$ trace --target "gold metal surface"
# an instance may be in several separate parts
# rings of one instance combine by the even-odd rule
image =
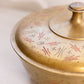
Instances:
[[[84,42],[82,41],[78,41],[65,39],[60,37],[56,35],[49,29],[48,24],[48,20],[49,22],[51,18],[55,17],[55,20],[57,21],[52,20],[50,21],[54,21],[55,25],[58,24],[58,34],[60,31],[60,34],[67,32],[67,27],[69,26],[71,28],[70,25],[70,23],[66,22],[66,21],[70,20],[71,16],[72,16],[70,11],[67,8],[67,6],[59,6],[57,7],[56,7],[37,12],[29,16],[28,16],[22,20],[17,29],[15,35],[15,40],[18,46],[23,53],[29,58],[41,64],[56,70],[60,70],[70,72],[84,72],[84,60],[83,56],[84,48],[83,49]],[[77,28],[72,27],[72,30],[70,29],[69,32],[71,31],[74,34],[70,34],[69,36],[73,36],[75,37],[80,36],[78,37],[83,36],[81,32],[83,32],[84,31],[79,31],[79,27]],[[63,31],[60,30],[63,28]],[[63,16],[67,15],[66,16],[66,17]],[[76,25],[75,25],[76,27],[78,26]],[[56,28],[55,26],[54,28]],[[63,11],[60,11],[61,10]],[[52,24],[53,26],[53,23]],[[76,35],[78,36],[75,36]],[[68,68],[65,68],[66,67]]]
[[[54,84],[52,83],[56,84],[54,83],[58,84],[62,83],[60,84],[76,84],[74,83],[79,84],[84,84],[84,73],[76,73],[66,72],[58,70],[55,70],[51,68],[47,67],[44,67],[46,66],[39,64],[41,63],[38,63],[35,61],[25,56],[23,52],[21,52],[21,51],[17,45],[15,39],[15,35],[17,28],[20,23],[18,23],[13,30],[13,31],[11,35],[11,40],[12,46],[17,54],[21,59],[21,60],[29,75],[31,80],[31,84]]]
[[[73,2],[70,6],[69,4],[69,10],[73,12],[72,17],[71,17],[68,19],[64,18],[67,20],[62,21],[62,19],[57,19],[60,20],[61,23],[57,24],[56,22],[57,18],[54,18],[50,20],[49,25],[51,30],[56,34],[62,37],[75,40],[84,40],[84,19],[83,18],[84,14],[83,16],[84,8],[84,3],[76,2],[74,4]]]
[[[18,52],[17,48],[15,46],[14,48],[18,54],[22,59],[26,60],[27,58],[32,60],[33,61],[46,67],[52,69],[57,72],[58,71],[62,72],[61,71],[73,73],[80,73],[84,72],[84,41],[80,41],[83,40],[84,33],[83,22],[81,16],[82,12],[81,11],[79,15],[79,10],[75,10],[78,11],[73,14],[73,17],[71,12],[67,7],[69,6],[56,6],[56,7],[48,9],[34,13],[29,16],[25,17],[19,24],[14,34],[15,36],[13,37],[16,44],[19,49],[19,51],[23,53],[23,55],[20,55]],[[53,28],[50,31],[49,26],[50,24],[50,28]],[[80,19],[80,22],[76,21],[79,19]],[[56,31],[56,34],[52,33]],[[71,38],[69,39],[65,39],[65,38]],[[75,17],[74,15],[75,13],[76,15]],[[66,37],[64,38],[61,37]],[[71,40],[74,39],[76,40]],[[28,62],[27,60],[26,62]],[[67,17],[64,17],[65,16]],[[52,30],[53,29],[55,30]],[[52,73],[52,70],[51,71]]]
[[[27,16],[22,20],[16,26],[13,31],[11,37],[12,35],[11,40],[12,46],[17,54],[21,59],[25,67],[30,75],[31,79],[34,83],[35,84],[84,84],[84,47],[83,34],[84,30],[83,25],[83,16],[82,12],[83,11],[83,7],[79,7],[80,3],[76,8],[73,3],[72,5],[69,6],[70,12],[67,8],[68,6],[58,6],[34,13],[29,16]],[[73,11],[73,16],[71,12],[71,11]],[[64,39],[66,38],[71,38],[69,39]],[[56,34],[54,34],[55,32],[56,30]],[[71,40],[74,39],[76,40]],[[77,2],[76,4],[78,4]],[[79,10],[81,10],[82,9],[82,11]],[[49,28],[50,26],[50,30]],[[63,37],[65,38],[62,38]]]

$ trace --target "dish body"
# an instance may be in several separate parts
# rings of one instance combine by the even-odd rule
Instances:
[[[58,27],[65,27],[67,23],[63,25],[63,24],[60,23],[65,23],[65,19],[67,21],[71,18],[72,14],[67,8],[67,6],[58,6],[51,8],[40,11],[37,12],[32,14],[29,16],[27,16],[16,25],[12,32],[11,39],[11,43],[13,47],[13,48],[20,58],[29,74],[32,80],[36,84],[84,84],[84,75],[83,71],[84,71],[83,65],[84,67],[83,59],[83,52],[84,46],[83,48],[84,42],[84,41],[75,40],[71,39],[64,38],[58,35],[54,34],[50,28],[51,27],[52,19],[54,16],[56,19],[56,24],[57,24],[61,24],[63,26],[60,26],[58,25]],[[59,16],[60,18],[60,19],[58,18]],[[74,46],[75,44],[75,48]],[[80,56],[81,54],[82,56]]]

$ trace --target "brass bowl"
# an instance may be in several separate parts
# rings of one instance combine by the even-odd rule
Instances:
[[[84,27],[83,16],[84,8],[84,4],[79,2],[72,3],[72,4],[68,6],[58,6],[40,11],[37,12],[32,14],[29,16],[27,16],[16,25],[12,33],[11,37],[11,41],[13,48],[18,55],[21,59],[25,67],[26,68],[35,84],[84,84]],[[73,15],[72,13],[73,11]]]

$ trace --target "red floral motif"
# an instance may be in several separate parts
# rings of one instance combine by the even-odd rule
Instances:
[[[78,58],[81,56],[73,56],[75,55],[69,57],[65,57],[65,60],[68,61],[79,60]]]
[[[52,42],[48,43],[45,43],[51,46],[60,44],[60,42]]]
[[[76,46],[78,45],[74,45],[70,44],[71,48],[75,51],[77,52],[78,50],[80,53],[80,49]]]
[[[33,40],[29,38],[25,38],[23,39],[29,42],[30,43],[35,41],[31,41]]]
[[[41,26],[41,23],[37,21],[36,21],[33,23],[37,26]]]
[[[51,53],[50,52],[48,48],[45,48],[44,45],[42,51],[46,54],[44,55],[49,55],[49,57]]]
[[[41,40],[39,39],[43,38],[44,34],[45,36],[44,32],[40,33],[39,34],[38,39]]]

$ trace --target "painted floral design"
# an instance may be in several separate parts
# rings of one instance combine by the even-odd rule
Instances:
[[[50,52],[49,48],[45,48],[45,46],[43,46],[42,52],[43,50],[44,54],[50,56],[51,53]]]
[[[58,48],[58,51],[55,55],[58,57],[62,57],[62,55],[66,49],[65,47],[61,48]]]
[[[60,44],[60,42],[49,42],[51,43],[46,43],[46,44],[51,46]]]
[[[42,27],[43,24],[47,24],[48,18],[46,17],[50,17],[51,14],[50,11],[54,12],[51,10],[48,11],[43,12],[45,13],[40,13],[40,11],[37,12],[32,15],[34,15],[33,18],[31,17],[29,22],[26,24],[25,25],[23,28],[24,30],[23,29],[24,36],[23,36],[25,41],[30,42],[28,43],[34,44],[34,47],[31,48],[33,48],[40,53],[41,52],[42,52],[46,55],[44,56],[48,55],[46,56],[57,57],[55,58],[60,59],[71,62],[72,61],[77,61],[78,63],[80,62],[81,54],[81,53],[84,48],[84,46],[83,48],[84,44],[82,45],[79,45],[79,42],[75,43],[77,42],[70,40],[70,41],[63,38],[64,39],[60,38],[58,38],[56,35],[52,34],[52,31],[50,31],[49,26],[48,28],[44,28],[48,26],[45,26]],[[60,10],[64,10],[64,8],[59,8]],[[53,36],[55,39],[52,39]],[[34,48],[38,48],[38,50],[36,49]],[[32,26],[31,24],[32,22]],[[62,40],[58,40],[60,39]],[[42,20],[43,19],[45,20]]]
[[[26,42],[27,40],[29,43],[34,42],[33,40],[27,37],[28,38],[24,38]]]
[[[80,52],[80,49],[76,46],[78,45],[74,44],[76,45],[70,44],[71,48],[75,51],[78,52],[76,51]]]
[[[25,46],[26,44],[27,43],[32,44],[28,46],[32,47],[30,48],[36,51],[36,53],[41,54],[46,57],[47,56],[51,58],[54,58],[69,62],[76,63],[80,63],[82,61],[84,64],[84,55],[83,57],[84,53],[84,42],[82,41],[76,41],[68,39],[65,39],[57,36],[51,32],[47,26],[44,26],[43,27],[41,26],[45,24],[46,25],[46,24],[48,20],[49,19],[47,18],[52,16],[48,15],[52,13],[54,9],[53,10],[49,10],[44,12],[45,13],[40,13],[39,11],[32,15],[34,15],[33,18],[34,18],[33,20],[31,16],[29,21],[29,19],[28,18],[29,22],[24,25],[23,28],[22,32],[23,36],[23,40],[25,40]],[[41,79],[42,82],[42,79],[44,84],[45,84],[49,83],[47,84],[84,84],[84,82],[83,78],[80,77],[75,79],[73,78],[69,80],[65,78],[59,76],[57,79],[53,79],[51,78],[50,80],[50,76],[51,77],[56,75],[50,75],[45,73],[46,79],[45,78]],[[28,71],[31,73],[33,72],[37,77],[38,79],[40,75],[38,75],[35,73],[35,69],[34,72],[31,67],[31,70]],[[65,10],[65,8],[61,8],[63,7],[59,8],[59,10]],[[58,7],[55,7],[55,11],[56,9]],[[33,79],[32,81],[35,83],[35,82]],[[48,59],[47,63],[49,61]],[[44,28],[47,27],[46,29]],[[38,19],[39,17],[39,21]]]
[[[76,56],[72,55],[74,56],[66,57],[65,58],[66,61],[70,61],[79,60],[79,57],[81,56]]]
[[[42,37],[43,38],[45,34],[46,33],[43,32],[39,33],[38,38],[40,41]]]

